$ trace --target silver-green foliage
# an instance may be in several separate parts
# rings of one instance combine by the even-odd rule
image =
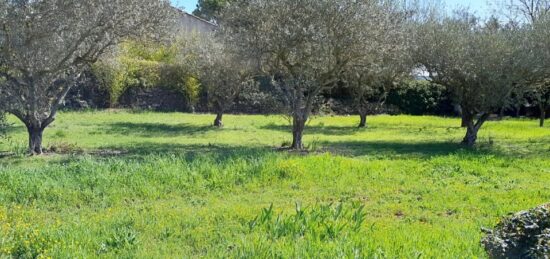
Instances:
[[[195,43],[198,57],[197,62],[197,72],[200,83],[207,95],[209,105],[217,115],[214,126],[222,126],[222,116],[224,112],[231,108],[236,97],[245,89],[252,90],[258,86],[254,80],[251,65],[249,59],[244,58],[238,54],[231,44],[227,44],[222,37],[214,37],[202,37]]]
[[[373,101],[375,107],[383,103],[385,100],[389,91],[396,87],[399,81],[410,76],[413,69],[413,62],[410,54],[413,46],[408,38],[410,37],[411,29],[410,23],[411,13],[405,6],[396,5],[395,2],[388,1],[383,3],[382,7],[387,10],[377,21],[377,29],[370,28],[371,35],[367,38],[368,42],[362,49],[362,52],[357,53],[358,57],[343,73],[343,81],[349,89],[358,112],[361,116],[361,120],[360,127],[364,127],[367,113],[370,112],[369,107],[373,106]]]
[[[84,68],[94,62],[109,48],[124,39],[135,36],[156,36],[169,14],[169,2],[165,0],[122,0],[118,1],[106,0],[83,1],[73,0],[0,0],[0,83],[0,104],[5,111],[13,114],[25,124],[29,132],[29,148],[32,153],[41,153],[41,136],[44,129],[55,120],[58,107]]]
[[[221,25],[228,40],[241,50],[240,54],[257,61],[257,66],[261,72],[273,78],[273,84],[279,87],[285,98],[287,110],[293,121],[293,149],[303,149],[302,137],[305,124],[308,120],[316,98],[323,90],[332,88],[341,78],[342,73],[356,60],[360,58],[365,47],[369,46],[371,39],[384,34],[387,26],[380,26],[390,15],[380,1],[322,0],[254,0],[250,1],[237,1],[229,5],[222,14]]]
[[[550,106],[550,10],[549,13],[543,16],[538,16],[531,25],[528,36],[529,41],[528,42],[526,51],[529,55],[530,64],[529,68],[529,72],[527,93],[539,108],[540,114],[540,127],[544,126],[546,111]]]
[[[478,18],[468,13],[462,12],[455,16],[441,19],[433,19],[421,25],[417,33],[417,59],[427,71],[433,81],[447,87],[452,94],[454,101],[461,106],[468,131],[463,143],[470,146],[474,144],[477,138],[477,132],[488,118],[490,113],[506,105],[513,90],[520,86],[528,72],[528,57],[525,53],[523,36],[525,36],[523,28],[514,24],[503,25],[493,18],[484,23]],[[475,120],[478,114],[480,119]]]

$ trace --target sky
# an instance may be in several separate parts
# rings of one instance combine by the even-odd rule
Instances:
[[[442,1],[448,9],[455,9],[458,7],[464,7],[469,8],[469,10],[474,12],[478,15],[484,16],[488,16],[493,10],[494,8],[494,4],[491,4],[495,2],[496,1],[490,0],[442,0]]]
[[[171,0],[172,4],[177,7],[182,7],[185,11],[190,12],[191,12],[195,9],[197,2],[197,0]]]
[[[449,9],[453,9],[457,7],[468,7],[472,11],[476,12],[476,14],[481,15],[486,15],[491,12],[491,6],[489,3],[494,1],[492,0],[441,0]],[[186,12],[192,12],[195,8],[198,0],[171,0],[173,4],[178,7],[183,7]]]

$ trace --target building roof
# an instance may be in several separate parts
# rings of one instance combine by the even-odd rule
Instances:
[[[178,20],[179,20],[178,29],[181,29],[185,31],[192,31],[201,33],[214,32],[218,27],[218,25],[214,23],[188,13],[178,8],[174,8],[180,16]]]

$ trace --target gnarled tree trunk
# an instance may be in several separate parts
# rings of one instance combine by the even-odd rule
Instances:
[[[223,127],[223,120],[222,122],[223,116],[224,110],[225,110],[223,105],[220,101],[216,99],[213,103],[213,107],[215,112],[216,112],[216,117],[213,124],[215,127],[219,127],[219,128]]]
[[[223,127],[223,123],[222,120],[223,116],[223,112],[219,111],[219,113],[218,111],[216,117],[214,121],[214,126],[217,127]]]
[[[367,127],[367,115],[369,107],[368,106],[369,104],[368,99],[365,93],[360,91],[357,95],[356,100],[355,100],[358,113],[359,113],[360,118],[360,122],[358,126],[359,128],[363,128]]]
[[[28,151],[30,155],[41,155],[43,152],[42,146],[43,134],[44,130],[55,120],[57,110],[55,107],[51,112],[49,117],[43,118],[38,118],[25,114],[19,112],[14,110],[8,111],[20,119],[20,121],[24,123],[27,129],[28,137]]]
[[[455,112],[461,117],[461,127],[465,128],[467,127],[467,123],[468,119],[464,110],[463,110],[461,105],[455,104],[454,107]]]
[[[41,127],[27,126],[28,136],[29,140],[28,144],[29,148],[29,153],[32,155],[39,155],[43,153],[42,148],[42,140],[44,128]]]
[[[466,128],[468,125],[468,120],[469,120],[464,114],[463,112],[461,115],[461,126],[462,128]]]
[[[463,120],[465,121],[467,130],[466,134],[462,142],[462,144],[468,146],[468,147],[472,147],[476,144],[478,132],[481,127],[489,117],[489,113],[483,113],[477,121],[476,123],[474,120],[475,114],[467,112],[463,112]]]
[[[360,122],[358,127],[361,128],[366,128],[367,126],[367,112],[360,112]]]
[[[43,121],[39,120],[35,120],[31,119],[27,120],[22,119],[22,120],[26,126],[28,134],[28,151],[30,155],[41,155],[43,152],[42,145],[43,133],[46,128],[55,120],[55,114]]]
[[[300,150],[304,149],[304,145],[302,140],[306,122],[307,121],[307,117],[298,115],[294,115],[293,118],[292,132],[293,136],[293,141],[291,147],[291,149],[296,150]]]

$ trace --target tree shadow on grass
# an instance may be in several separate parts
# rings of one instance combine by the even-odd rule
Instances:
[[[381,141],[340,141],[336,142],[326,141],[319,144],[328,150],[333,153],[351,157],[366,156],[370,156],[388,158],[417,157],[422,158],[429,158],[439,156],[446,156],[459,152],[463,152],[474,155],[493,154],[502,156],[506,155],[489,147],[468,148],[463,146],[458,143],[450,142],[403,142]]]
[[[122,122],[115,122],[107,125],[102,129],[105,133],[123,135],[134,135],[142,137],[160,137],[165,136],[170,137],[184,135],[195,135],[202,134],[218,129],[212,126],[200,126],[185,124],[174,124],[152,123],[144,123]]]
[[[13,123],[15,124],[10,124],[5,128],[5,132],[8,136],[9,135],[19,132],[23,131],[26,132],[26,129],[24,125],[22,124],[17,124]]]
[[[336,135],[352,135],[365,129],[352,126],[334,126],[306,125],[304,133],[307,134]],[[292,132],[292,125],[287,125],[270,124],[260,127],[260,129],[287,132]]]
[[[132,143],[122,146],[105,146],[92,150],[87,150],[82,153],[77,153],[45,154],[51,156],[58,156],[48,162],[51,163],[65,165],[83,159],[92,159],[96,161],[110,161],[117,160],[135,163],[139,163],[159,159],[164,159],[169,158],[179,160],[183,160],[191,163],[196,160],[207,159],[213,163],[225,163],[231,161],[242,159],[249,160],[257,160],[276,153],[275,149],[264,147],[251,147],[220,145],[191,145],[149,142],[142,142],[138,143]],[[23,164],[28,161],[28,157],[14,157],[6,161],[13,165]]]
[[[183,156],[187,160],[191,161],[198,157],[207,157],[212,158],[216,161],[224,161],[237,158],[255,158],[274,153],[274,149],[267,147],[255,146],[251,147],[215,144],[181,144],[167,143],[145,142],[137,142],[118,147],[118,146],[104,146],[93,155],[97,157],[114,157],[138,159],[148,156]],[[104,152],[103,155],[101,151],[119,151],[116,153]]]
[[[461,127],[449,126],[412,127],[408,125],[391,125],[381,124],[379,125],[371,125],[367,128],[360,128],[356,126],[334,126],[312,125],[306,125],[304,132],[306,134],[314,134],[338,136],[353,135],[362,132],[370,130],[395,130],[404,131],[412,133],[419,132],[426,132],[430,130],[437,129],[445,129],[450,132],[463,129]],[[291,132],[293,127],[289,125],[271,124],[263,126],[259,129],[287,132]]]
[[[419,158],[428,158],[440,156],[446,156],[458,153],[476,156],[479,155],[487,155],[508,156],[514,154],[505,154],[490,146],[482,144],[475,148],[468,148],[457,143],[453,142],[404,142],[382,141],[324,141],[319,143],[321,152],[330,152],[335,155],[340,155],[350,157],[355,157],[368,156],[386,159]],[[225,160],[229,158],[248,157],[259,157],[269,154],[279,153],[282,154],[298,154],[293,152],[282,151],[273,147],[260,145],[256,146],[227,145],[221,144],[181,144],[149,142],[137,142],[118,147],[106,147],[107,149],[120,150],[124,150],[123,155],[130,157],[138,157],[150,155],[185,155],[186,157],[207,156],[215,158],[217,160]],[[312,149],[309,154],[316,154]]]
[[[409,159],[426,159],[457,154],[463,156],[475,158],[484,155],[493,155],[501,157],[512,157],[514,154],[503,153],[496,149],[490,146],[481,146],[473,149],[464,147],[458,143],[450,142],[417,142],[413,143],[397,142],[373,141],[343,141],[341,142],[323,142],[319,143],[322,148],[318,152],[310,151],[309,155],[313,155],[328,152],[337,155],[346,157],[355,158],[367,156],[376,159],[392,160]],[[267,156],[277,154],[302,156],[307,153],[296,153],[284,151],[267,146],[254,146],[250,147],[237,145],[203,144],[181,144],[146,142],[141,142],[125,145],[119,149],[116,147],[105,147],[108,149],[125,151],[116,157],[122,159],[130,159],[134,161],[140,161],[152,156],[172,156],[185,159],[190,162],[200,158],[208,158],[221,163],[237,159],[260,159]],[[97,158],[103,157],[107,158],[112,156],[93,155]]]

